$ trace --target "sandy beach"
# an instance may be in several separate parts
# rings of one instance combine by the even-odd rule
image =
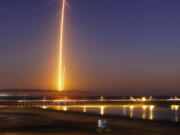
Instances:
[[[171,134],[178,135],[180,134],[180,132],[178,124],[172,124],[168,123],[156,122],[137,120],[130,120],[117,117],[104,117],[109,122],[109,127],[112,131],[105,133],[97,133],[97,120],[104,118],[98,115],[87,114],[72,112],[67,112],[51,110],[46,109],[46,110],[41,109],[25,108],[2,108],[0,111],[0,135],[38,135],[42,134],[49,135],[87,135],[96,134],[119,135],[119,134],[126,135],[130,135],[134,134],[143,135],[167,135]]]

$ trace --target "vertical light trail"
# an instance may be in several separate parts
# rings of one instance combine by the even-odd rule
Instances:
[[[63,75],[62,82],[62,90],[64,90],[65,81],[65,77],[66,69],[64,65]]]
[[[63,82],[64,84],[63,77],[62,69],[63,63],[63,40],[64,26],[64,18],[65,14],[64,16],[65,12],[65,4],[66,0],[62,0],[62,7],[61,14],[61,18],[60,23],[61,21],[60,28],[60,48],[59,63],[59,91],[63,91],[64,87],[63,89]]]

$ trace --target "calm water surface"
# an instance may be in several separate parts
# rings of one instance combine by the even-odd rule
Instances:
[[[93,113],[103,115],[108,115],[108,114],[128,117],[133,118],[137,118],[153,120],[161,120],[178,122],[180,120],[180,116],[179,109],[180,109],[178,105],[172,105],[168,107],[157,107],[153,105],[143,105],[139,106],[135,105],[129,105],[125,106],[113,107],[110,106],[106,107],[106,106],[88,107],[87,106],[75,107],[54,107],[53,109],[57,110],[72,111],[76,111],[86,113]]]

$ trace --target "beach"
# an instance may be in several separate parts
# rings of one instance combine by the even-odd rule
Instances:
[[[149,121],[124,119],[124,118],[108,116],[104,117],[100,116],[101,115],[86,114],[75,112],[58,111],[54,110],[47,109],[33,108],[1,108],[0,113],[0,135],[39,135],[43,134],[48,135],[87,135],[96,134],[119,135],[119,134],[126,135],[130,135],[134,134],[143,135],[167,135],[172,134],[176,135],[180,134],[180,132],[178,124],[174,124],[165,122],[155,122]],[[97,123],[98,119],[107,119],[110,131],[103,133],[97,133]]]

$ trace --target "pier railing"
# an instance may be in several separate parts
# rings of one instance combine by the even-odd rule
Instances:
[[[165,99],[159,99],[148,101],[134,101],[122,99],[118,100],[112,100],[108,99],[106,100],[0,100],[0,105],[1,107],[10,106],[28,107],[45,106],[61,106],[84,105],[109,105],[107,104],[114,105],[132,104],[158,104],[163,105],[178,104],[179,106],[180,102],[180,101],[172,101]]]

